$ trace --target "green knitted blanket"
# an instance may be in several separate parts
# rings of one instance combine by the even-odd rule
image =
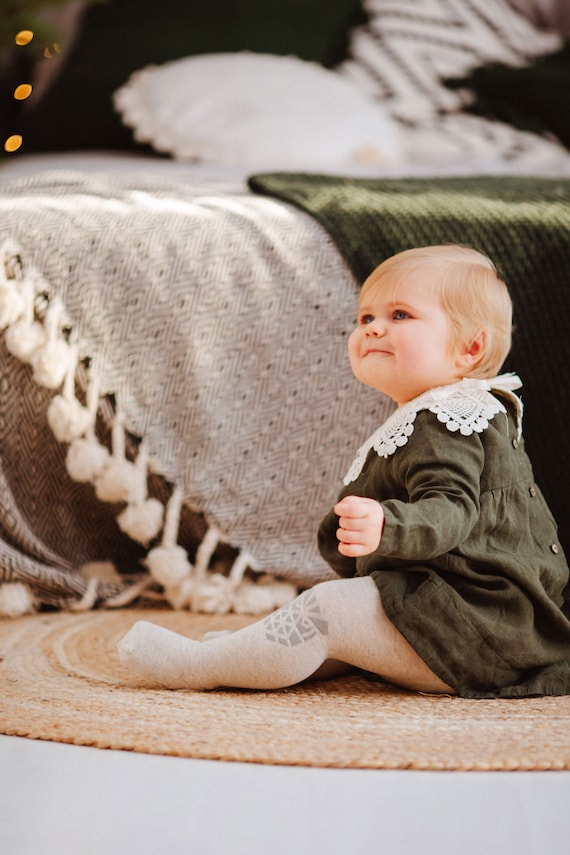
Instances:
[[[513,348],[504,369],[518,372],[523,380],[526,445],[533,461],[536,479],[550,504],[560,528],[561,539],[570,555],[570,446],[567,435],[570,412],[570,180],[512,176],[412,179],[363,179],[284,173],[253,176],[249,181],[251,189],[296,205],[315,217],[329,233],[360,283],[385,257],[414,246],[451,242],[473,245],[489,254],[509,284],[515,311],[515,330]]]

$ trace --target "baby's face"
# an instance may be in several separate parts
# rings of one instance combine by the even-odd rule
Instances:
[[[352,370],[361,382],[386,394],[400,405],[429,389],[455,382],[463,378],[459,356],[450,345],[450,330],[447,316],[441,306],[437,292],[426,280],[430,273],[415,271],[407,275],[396,290],[390,287],[380,287],[369,290],[360,304],[357,326],[349,338],[349,354]]]

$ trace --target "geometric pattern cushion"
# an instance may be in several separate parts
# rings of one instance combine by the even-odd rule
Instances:
[[[525,17],[532,21],[539,27],[545,29],[549,29],[567,36],[570,35],[570,5],[567,0],[508,0],[511,6],[516,9]]]
[[[349,42],[349,58],[336,69],[353,78],[366,91],[379,99],[392,115],[407,125],[421,124],[438,116],[461,108],[461,94],[447,89],[442,80],[461,75],[491,61],[514,66],[525,66],[538,56],[560,49],[562,37],[551,31],[541,30],[505,0],[364,0],[364,8],[370,20],[352,31]]]

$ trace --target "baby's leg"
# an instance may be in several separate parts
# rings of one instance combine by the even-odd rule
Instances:
[[[258,689],[276,689],[296,684],[315,674],[327,660],[335,660],[376,673],[391,681],[407,687],[427,691],[449,691],[449,687],[434,675],[385,615],[376,586],[369,577],[324,582],[303,593],[292,602],[263,619],[236,632],[198,642],[145,622],[138,622],[119,644],[120,660],[140,676],[171,688],[210,689],[223,686]]]
[[[314,673],[327,658],[327,625],[320,612],[314,589],[302,594],[289,604],[267,617],[233,633],[208,634],[204,641],[196,641],[145,621],[137,622],[120,642],[118,648],[121,661],[140,676],[173,688],[210,689],[222,686],[245,688],[273,689],[295,684]]]

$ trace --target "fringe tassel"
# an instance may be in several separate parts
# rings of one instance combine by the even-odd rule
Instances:
[[[86,407],[77,400],[75,392],[79,347],[65,325],[64,307],[60,299],[50,294],[50,288],[37,270],[31,268],[24,273],[19,248],[8,240],[0,248],[0,330],[5,330],[7,348],[17,359],[30,364],[34,379],[40,385],[56,392],[48,408],[47,421],[57,441],[68,444],[65,467],[71,478],[79,482],[91,483],[99,500],[127,505],[117,516],[118,527],[135,541],[147,547],[162,533],[161,542],[149,550],[142,562],[148,571],[145,576],[116,595],[102,599],[102,605],[112,608],[128,605],[143,594],[152,596],[151,586],[158,584],[163,590],[162,596],[173,608],[220,614],[235,611],[241,614],[259,614],[284,604],[297,594],[296,586],[264,577],[255,583],[245,578],[246,570],[256,570],[253,557],[244,550],[238,553],[228,575],[211,570],[210,565],[217,546],[224,539],[215,524],[209,526],[198,548],[193,567],[184,548],[177,543],[183,497],[180,488],[175,487],[165,509],[161,502],[148,496],[148,455],[145,442],[141,442],[135,463],[126,458],[124,416],[118,407],[113,421],[111,454],[96,438],[95,426],[99,403],[99,385],[90,359]],[[27,585],[6,583],[0,586],[0,616],[30,613],[37,606]],[[74,612],[86,611],[100,603],[102,585],[111,581],[105,568],[96,566],[86,573],[87,585],[84,595],[69,607]],[[122,581],[111,564],[114,582]]]

